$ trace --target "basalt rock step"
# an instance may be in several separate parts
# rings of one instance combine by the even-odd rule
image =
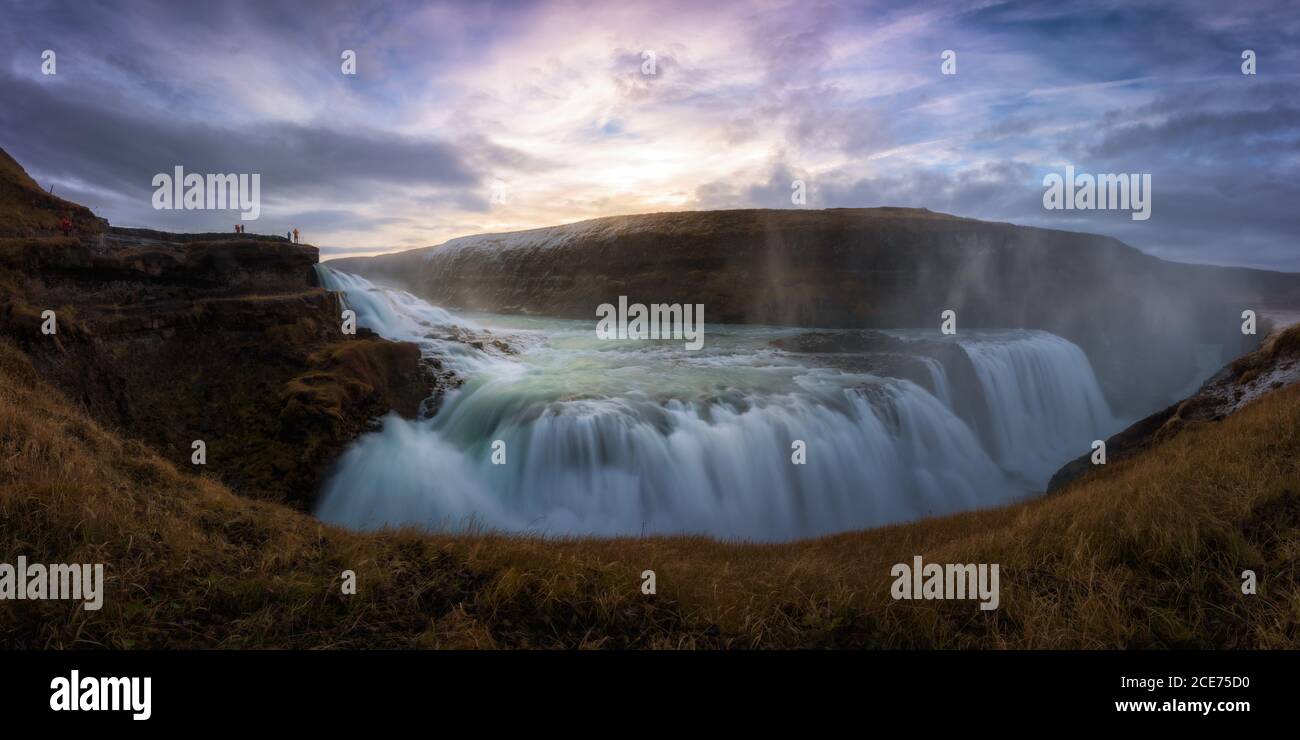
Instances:
[[[1221,421],[1247,404],[1273,391],[1300,381],[1300,323],[1272,333],[1260,349],[1239,358],[1223,368],[1206,382],[1195,394],[1139,421],[1106,440],[1106,464],[1110,465],[1135,456],[1193,426]],[[1091,452],[1064,465],[1049,481],[1048,492],[1059,491],[1075,481],[1097,471],[1100,466],[1093,464]]]
[[[5,213],[22,213],[21,228],[0,222],[0,304],[0,332],[26,352],[36,369],[100,420],[151,446],[177,465],[213,473],[243,494],[309,508],[329,467],[348,443],[391,410],[412,418],[449,378],[428,364],[415,344],[387,341],[361,328],[354,337],[341,334],[341,297],[316,285],[317,248],[274,237],[218,234],[188,235],[110,227],[87,212],[75,218],[83,227],[64,237],[41,213],[30,214],[32,201],[49,203],[50,195],[24,183],[25,173],[5,154],[0,160],[0,205]],[[196,439],[206,444],[206,466],[199,468],[191,463]],[[43,310],[55,311],[57,334],[41,332]]]
[[[807,353],[851,353],[874,352],[896,352],[905,350],[910,343],[879,331],[813,331],[771,341],[770,346],[790,352]]]
[[[1196,344],[1220,344],[1226,356],[1237,356],[1256,347],[1238,331],[1241,310],[1300,303],[1300,275],[1163,262],[1109,237],[980,221],[911,208],[678,212],[611,217],[528,231],[461,237],[441,245],[389,255],[332,261],[330,266],[398,286],[444,307],[594,319],[597,306],[626,295],[631,303],[704,303],[706,321],[832,328],[938,328],[943,310],[957,311],[957,328],[1019,328],[1048,330],[1081,346],[1091,359],[1113,408],[1148,408],[1170,402],[1169,389],[1194,382]]]
[[[850,372],[864,372],[879,376],[906,379],[939,396],[939,391],[926,359],[939,362],[948,380],[953,411],[985,439],[990,438],[991,413],[973,363],[964,350],[955,343],[929,340],[906,340],[874,330],[831,330],[806,332],[769,342],[771,346],[784,351],[810,355],[814,362]]]
[[[39,273],[46,282],[86,283],[96,281],[130,282],[143,281],[142,290],[156,294],[158,286],[185,287],[208,291],[236,293],[262,288],[270,292],[314,287],[313,265],[318,262],[318,249],[288,242],[221,235],[214,240],[136,243],[119,237],[108,239],[45,238],[15,239],[0,254],[0,264],[32,274]]]

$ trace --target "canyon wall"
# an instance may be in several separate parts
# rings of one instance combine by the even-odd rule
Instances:
[[[1219,344],[1225,356],[1233,358],[1258,344],[1240,333],[1241,311],[1300,302],[1300,276],[1254,270],[1184,265],[1158,260],[1109,237],[958,218],[921,209],[878,208],[814,210],[745,210],[663,213],[614,217],[521,232],[463,237],[435,247],[373,257],[334,260],[329,266],[403,288],[446,308],[594,319],[596,306],[624,295],[633,303],[704,303],[707,321],[849,328],[938,327],[943,310],[956,310],[960,328],[1030,328],[1051,331],[1080,345],[1090,355],[1113,405],[1145,409],[1173,401],[1195,377],[1197,344]]]

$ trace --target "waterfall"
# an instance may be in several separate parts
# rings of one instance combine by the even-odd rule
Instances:
[[[421,340],[431,331],[460,325],[475,328],[472,323],[456,317],[441,308],[431,305],[404,291],[378,287],[361,277],[333,270],[317,263],[316,272],[323,287],[343,293],[348,307],[357,312],[359,323],[387,338],[414,341]]]
[[[333,270],[318,263],[315,268],[322,287],[342,293],[346,306],[356,312],[358,324],[388,339],[414,342],[420,345],[426,355],[437,357],[453,370],[462,374],[480,372],[497,363],[492,356],[477,351],[458,339],[465,330],[480,330],[476,323],[453,315],[440,307],[434,306],[405,291],[379,287],[362,277]]]
[[[1116,430],[1117,422],[1111,415],[1088,358],[1078,346],[1051,333],[1036,331],[985,335],[978,339],[958,341],[973,363],[990,411],[992,439],[988,441],[993,456],[1003,468],[1021,476],[1040,487],[1064,462],[1090,451],[1093,440],[1103,439]]]
[[[770,328],[709,326],[705,350],[687,353],[678,342],[621,342],[596,339],[593,322],[487,316],[473,323],[404,293],[321,267],[322,284],[340,291],[363,325],[391,338],[419,342],[426,353],[445,358],[467,380],[433,417],[412,421],[389,415],[379,431],[361,437],[344,454],[318,500],[317,513],[323,520],[362,529],[407,525],[444,531],[471,528],[562,535],[706,534],[717,537],[776,541],[858,529],[1008,503],[1038,491],[1057,466],[1085,451],[1109,416],[1086,358],[1077,347],[1048,333],[1022,332],[964,340],[990,409],[995,439],[982,441],[951,409],[953,389],[941,362],[928,360],[935,394],[907,380],[830,369],[768,348]],[[488,332],[521,350],[515,356],[492,356],[456,339],[465,332]]]
[[[919,386],[903,381],[879,386],[877,399],[849,393],[832,406],[796,397],[769,399],[741,410],[727,405],[653,404],[610,399],[552,403],[539,410],[517,402],[488,382],[461,396],[443,423],[389,418],[382,432],[364,438],[344,456],[340,473],[325,488],[318,511],[322,519],[362,528],[404,524],[453,529],[473,525],[556,534],[635,535],[653,533],[703,533],[724,537],[777,540],[880,525],[1010,501],[1022,492],[1013,491],[968,428]],[[507,465],[491,464],[492,439],[506,442]],[[807,465],[791,464],[793,440],[806,444]]]

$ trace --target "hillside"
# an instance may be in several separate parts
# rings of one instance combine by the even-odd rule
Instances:
[[[98,422],[144,442],[173,463],[189,466],[196,439],[206,443],[206,469],[244,494],[309,507],[323,475],[344,446],[391,409],[413,417],[439,381],[414,344],[388,342],[362,329],[354,337],[341,334],[342,303],[337,295],[316,285],[317,248],[270,236],[221,234],[180,235],[111,227],[82,207],[64,203],[40,191],[14,161],[0,150],[0,214],[0,233],[14,235],[0,240],[0,334],[22,350],[39,373],[87,411]],[[55,214],[73,210],[78,229],[69,237],[59,234]],[[56,333],[44,334],[44,311],[54,311]]]
[[[66,214],[73,223],[74,233],[78,235],[93,235],[107,229],[107,222],[97,217],[87,208],[55,196],[42,189],[8,153],[0,148],[0,244],[7,238],[55,235],[60,220]]]
[[[1220,344],[1229,358],[1255,348],[1240,332],[1241,311],[1300,305],[1300,275],[1161,262],[1108,237],[978,221],[919,209],[879,208],[814,210],[749,210],[663,213],[603,218],[544,229],[459,238],[435,247],[373,257],[332,260],[330,266],[400,286],[442,307],[594,319],[596,306],[626,295],[631,303],[704,303],[707,321],[854,328],[938,327],[943,310],[957,311],[958,328],[1043,328],[1075,342],[1089,355],[1113,406],[1145,410],[1178,400],[1168,392],[1196,380],[1195,345]]]

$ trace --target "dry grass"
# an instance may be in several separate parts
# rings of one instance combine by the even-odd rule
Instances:
[[[9,602],[0,609],[0,645],[33,647],[854,647],[983,648],[1295,647],[1300,643],[1297,562],[1300,546],[1300,387],[1283,388],[1221,423],[1194,426],[1133,460],[1116,464],[1052,497],[1000,509],[791,544],[749,545],[679,537],[602,540],[549,540],[489,535],[429,536],[408,532],[362,535],[331,528],[284,507],[240,498],[212,480],[176,470],[140,443],[126,442],[95,425],[41,380],[21,353],[0,341],[0,562],[104,562],[109,582],[105,608],[95,613],[66,602]],[[919,554],[930,562],[1000,563],[1001,609],[982,613],[974,602],[896,602],[889,597],[889,567]],[[1259,594],[1240,594],[1240,572],[1249,567],[1260,576]],[[339,575],[346,568],[358,572],[359,595],[341,595]],[[641,595],[639,573],[657,571],[658,595]]]
[[[83,206],[50,194],[39,186],[8,153],[0,148],[0,237],[52,237],[58,234],[59,220],[66,215],[71,219],[77,233],[99,233],[107,224],[94,216],[91,211]]]
[[[1231,365],[1233,373],[1237,375],[1236,384],[1244,385],[1256,378],[1265,370],[1276,365],[1280,360],[1293,359],[1300,359],[1300,324],[1276,331],[1272,331],[1270,326],[1266,324],[1265,329],[1266,338],[1260,349],[1235,360]]]

